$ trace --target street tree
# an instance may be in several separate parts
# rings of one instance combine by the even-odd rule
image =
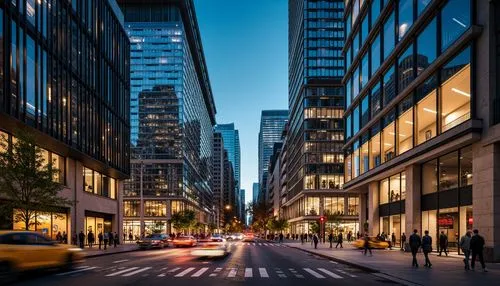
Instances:
[[[287,220],[283,218],[273,217],[268,223],[268,228],[273,231],[282,233],[288,226],[288,222]]]
[[[0,197],[6,199],[5,203],[5,207],[0,210],[6,216],[11,216],[14,211],[13,220],[16,223],[22,222],[26,231],[35,224],[37,216],[42,212],[46,212],[55,211],[62,207],[69,205],[71,201],[61,197],[60,194],[64,187],[58,180],[61,172],[55,166],[53,162],[47,162],[43,155],[43,150],[36,146],[36,140],[34,136],[21,129],[16,132],[17,140],[13,140],[10,149],[8,140],[5,136],[1,136],[0,141]]]
[[[170,221],[172,225],[175,229],[180,230],[183,232],[189,232],[190,229],[194,228],[197,222],[196,219],[196,214],[194,211],[190,210],[185,210],[183,211],[177,212],[173,214],[172,215]]]
[[[252,217],[252,227],[253,229],[261,232],[265,232],[267,230],[268,222],[271,218],[271,216],[269,213],[270,205],[268,202],[264,201],[259,201],[257,202],[252,202],[248,204],[247,211]]]

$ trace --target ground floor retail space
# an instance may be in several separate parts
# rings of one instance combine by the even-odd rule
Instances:
[[[353,219],[347,220],[347,219],[335,221],[327,221],[323,223],[323,226],[320,226],[320,219],[319,217],[316,219],[308,219],[296,222],[289,223],[289,228],[286,233],[295,234],[306,234],[323,233],[323,237],[327,238],[329,234],[332,233],[337,237],[341,232],[344,239],[347,239],[347,234],[350,233],[353,241],[357,236],[360,231],[360,225],[358,219]]]

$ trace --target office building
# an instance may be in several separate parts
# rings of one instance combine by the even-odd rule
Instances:
[[[181,231],[172,228],[169,222],[172,214],[184,210],[195,210],[198,222],[207,225],[214,220],[213,195],[211,187],[213,151],[213,127],[215,123],[215,107],[212,94],[193,2],[192,0],[173,0],[169,1],[147,0],[118,0],[124,15],[126,28],[131,44],[131,112],[131,142],[132,146],[131,179],[127,182],[124,192],[124,231],[137,237],[154,232],[169,233]]]
[[[346,56],[346,74],[342,81],[346,84],[345,179],[344,190],[350,194],[359,194],[361,207],[360,220],[366,222],[366,232],[373,234],[384,232],[396,235],[398,244],[403,233],[407,235],[415,228],[421,233],[427,229],[433,240],[433,249],[439,249],[438,236],[443,231],[448,237],[448,250],[460,253],[459,240],[468,230],[477,229],[485,239],[485,257],[489,260],[500,261],[500,194],[500,166],[499,70],[498,32],[500,27],[500,5],[494,1],[453,0],[449,1],[351,1],[345,8],[346,42],[343,52]]]
[[[260,191],[260,187],[259,183],[254,182],[252,186],[252,196],[253,202],[257,202],[258,198],[258,195]]]
[[[215,223],[219,232],[223,228],[224,224],[224,158],[224,145],[222,135],[218,132],[214,132],[213,154],[212,173],[212,183],[211,187],[213,192],[214,197],[213,201],[215,217]]]
[[[246,222],[246,212],[245,195],[245,189],[240,189],[240,220],[245,226]]]
[[[229,160],[229,158],[227,150],[224,150],[224,195],[223,193],[224,201],[224,226],[231,223],[231,222],[236,216],[239,212],[237,202],[238,198],[236,196],[235,188],[236,184],[233,167],[233,164]]]
[[[267,195],[266,193],[267,179],[269,167],[269,161],[273,151],[274,143],[282,141],[281,140],[283,129],[288,120],[288,110],[262,110],[261,117],[259,135],[259,149],[258,153],[259,159],[258,163],[259,173],[259,184],[261,187],[261,199],[265,199]]]
[[[45,159],[53,162],[60,173],[55,179],[65,186],[60,195],[76,203],[66,207],[54,208],[53,212],[37,212],[34,223],[28,228],[41,232],[54,240],[58,232],[67,233],[70,244],[73,236],[79,231],[98,233],[104,231],[116,231],[121,239],[122,194],[123,180],[129,177],[129,117],[128,113],[129,93],[129,41],[123,26],[123,17],[114,0],[98,1],[19,1],[3,1],[0,5],[0,78],[0,134],[12,143],[19,128],[23,129],[34,135]],[[13,210],[14,219],[2,222],[1,229],[24,229],[24,225],[15,219],[17,210]]]
[[[358,210],[358,197],[348,197],[342,190],[344,180],[343,169],[344,158],[342,150],[344,139],[343,123],[344,91],[341,81],[344,74],[344,58],[341,51],[344,46],[345,31],[343,22],[344,2],[340,0],[320,1],[313,0],[305,1],[289,0],[289,101],[290,119],[287,138],[287,192],[285,206],[285,215],[289,220],[291,233],[309,233],[311,223],[317,223],[321,215],[329,218],[324,231],[340,231],[356,233],[359,228],[356,214]],[[331,216],[336,216],[335,221],[340,221],[340,227],[333,229]]]

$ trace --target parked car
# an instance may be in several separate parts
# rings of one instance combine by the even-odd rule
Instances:
[[[172,242],[173,246],[177,247],[186,246],[193,247],[197,245],[197,243],[196,239],[192,236],[180,236],[175,238],[174,238]]]
[[[226,242],[226,239],[224,238],[219,234],[214,234],[209,237],[208,237],[207,241],[220,242]],[[200,240],[199,242],[201,242]]]
[[[255,241],[255,237],[253,233],[245,233],[243,237],[242,241],[247,242],[253,242]]]
[[[75,264],[83,261],[84,256],[80,248],[76,248],[72,245],[62,244],[51,240],[39,233],[28,231],[0,231],[0,278],[3,284],[7,280],[11,280],[15,279],[18,273],[36,269],[61,268],[65,270],[69,270],[73,268]]]
[[[205,257],[216,257],[223,256],[227,255],[228,251],[227,243],[225,239],[221,237],[210,237],[210,238],[198,241],[198,247],[192,250],[191,253],[192,256]]]
[[[385,249],[389,247],[389,242],[380,240],[375,237],[368,237],[369,241],[369,244],[370,248],[379,249]],[[364,248],[364,244],[365,244],[364,238],[360,238],[353,242],[353,245],[358,248]]]
[[[147,236],[143,239],[138,241],[137,243],[138,243],[140,249],[161,248],[168,247],[169,241],[168,243],[169,236],[165,234],[152,234]]]

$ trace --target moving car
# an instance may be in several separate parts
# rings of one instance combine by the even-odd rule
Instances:
[[[226,240],[220,237],[211,237],[211,238],[199,241],[199,246],[191,251],[191,256],[208,257],[215,257],[224,256],[228,253],[228,249],[227,245]]]
[[[67,270],[72,269],[75,264],[81,262],[84,256],[80,248],[76,248],[72,245],[60,244],[45,237],[39,233],[30,231],[0,231],[0,279],[14,279],[17,273],[36,269],[61,268]]]
[[[192,236],[180,236],[175,238],[174,238],[172,242],[173,246],[177,247],[186,246],[193,247],[197,245],[197,243],[196,239]]]
[[[368,236],[369,242],[370,249],[371,248],[376,249],[385,249],[389,247],[389,242],[380,240],[376,237],[370,236],[369,238]],[[353,242],[353,245],[358,248],[364,248],[364,242],[365,244],[364,238],[360,238]]]
[[[255,241],[255,237],[253,233],[245,233],[243,237],[243,240],[241,241],[248,242],[253,242]]]
[[[168,246],[168,242],[169,236],[165,234],[152,234],[147,236],[143,239],[138,241],[139,248],[142,249],[159,248],[163,248]]]

